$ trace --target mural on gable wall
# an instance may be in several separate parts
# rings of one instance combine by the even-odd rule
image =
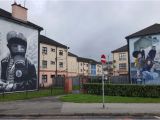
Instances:
[[[38,80],[37,76],[38,70],[38,30],[37,30],[27,27],[14,23],[4,20],[0,19],[0,62],[1,60],[0,67],[0,93],[5,92],[25,91],[26,90],[33,90],[37,89],[38,85]]]
[[[157,85],[155,84],[160,84],[160,35],[154,35],[150,36],[147,36],[138,38],[134,38],[129,40],[130,61],[130,75],[132,83],[137,84],[152,84]]]

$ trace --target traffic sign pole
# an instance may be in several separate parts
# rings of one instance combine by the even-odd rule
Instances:
[[[103,109],[105,109],[105,105],[104,102],[105,104],[104,97],[104,69],[103,71],[104,65],[102,63],[102,87],[103,99]]]
[[[101,56],[102,69],[102,97],[103,105],[103,109],[105,109],[105,105],[104,102],[105,104],[104,97],[104,72],[103,67],[104,69],[104,64],[106,64],[106,58],[104,54],[102,55]]]

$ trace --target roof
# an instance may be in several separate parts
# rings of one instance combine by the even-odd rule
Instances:
[[[68,55],[74,57],[78,57],[78,56],[70,52],[68,52]]]
[[[123,46],[117,49],[112,51],[112,53],[121,52],[127,52],[128,50],[128,45],[124,45],[126,46]]]
[[[15,22],[18,23],[30,26],[41,31],[42,29],[43,31],[43,28],[35,24],[28,21],[24,21],[16,19],[17,18],[12,17],[12,14],[11,13],[4,10],[0,8],[0,17],[2,17]]]
[[[53,45],[59,47],[64,48],[68,49],[66,48],[68,47],[54,40],[42,35],[40,35],[39,40],[40,43],[48,44],[49,45]]]
[[[98,64],[100,63],[94,60],[89,58],[79,57],[77,59],[78,62],[85,62],[93,64]]]
[[[156,34],[160,33],[160,24],[156,24],[158,23],[154,24],[137,32],[130,35],[126,37],[127,40],[131,38],[143,36],[149,35]]]

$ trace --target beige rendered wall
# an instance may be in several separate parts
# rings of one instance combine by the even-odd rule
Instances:
[[[96,64],[96,74],[97,76],[101,76],[102,74],[102,65],[100,64]]]
[[[43,83],[45,87],[46,86],[47,86],[51,85],[52,81],[51,75],[55,75],[56,72],[56,46],[46,44],[40,43],[40,75],[39,79],[40,77],[40,82],[38,83],[42,84],[42,75],[47,75],[47,82]],[[66,64],[67,54],[67,50],[63,48],[57,47],[57,75],[64,75],[65,77],[66,73]],[[42,68],[42,62],[43,60],[47,61],[47,68]],[[43,47],[47,47],[47,54],[42,54],[42,49]],[[63,62],[63,68],[60,68],[59,66],[59,62]],[[59,55],[59,50],[62,50],[63,51],[63,55]],[[53,49],[55,49],[55,52],[51,51],[51,47]],[[51,61],[54,61],[55,63],[55,64],[51,64]]]
[[[74,76],[72,77],[77,76],[78,72],[78,65],[77,58],[72,56],[68,56],[68,60],[67,58],[68,62],[68,76],[70,77]]]
[[[113,53],[113,61],[115,61],[114,66],[115,66],[113,70],[113,74],[114,76],[118,76],[120,74],[128,74],[128,52],[119,52],[117,53]],[[125,53],[126,55],[126,60],[121,61],[123,60],[121,60],[120,62],[119,57],[120,53]],[[126,70],[123,70],[123,71],[119,69],[119,64],[122,63],[126,63]]]
[[[81,75],[88,76],[90,72],[89,71],[89,65],[90,67],[89,63],[85,62],[78,62],[78,75]]]
[[[89,63],[85,62],[83,62],[84,68],[84,74],[85,76],[89,76]]]
[[[78,62],[78,75],[83,75],[84,73],[83,66],[83,62]]]

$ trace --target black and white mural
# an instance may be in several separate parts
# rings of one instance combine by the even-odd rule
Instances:
[[[160,35],[148,35],[150,36],[146,36],[137,38],[133,38],[129,40],[130,62],[130,75],[132,82],[132,83],[141,84],[153,84],[155,85],[160,84]]]
[[[38,30],[33,29],[29,27],[14,23],[1,19],[0,20],[0,62],[1,60],[0,67],[0,92],[12,92],[16,91],[33,90],[37,89],[38,83],[37,77],[38,71]]]

